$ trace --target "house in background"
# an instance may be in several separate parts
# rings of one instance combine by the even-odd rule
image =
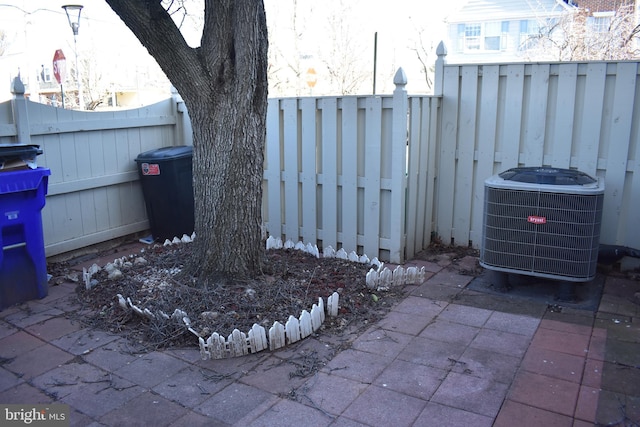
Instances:
[[[447,18],[448,47],[448,61],[454,63],[485,62],[514,62],[538,60],[560,60],[583,59],[591,54],[592,59],[608,59],[598,57],[598,51],[574,48],[595,35],[600,38],[599,34],[609,33],[614,21],[620,13],[626,14],[625,18],[633,21],[628,23],[629,31],[635,26],[635,0],[470,0]],[[560,46],[565,46],[567,51],[580,52],[579,57],[562,54]],[[613,40],[620,34],[610,34],[609,38]]]
[[[171,86],[167,78],[155,64],[126,64],[106,74],[96,72],[83,74],[85,110],[104,110],[136,108],[161,101],[171,96]],[[59,84],[54,76],[49,58],[36,58],[41,61],[29,59],[27,53],[0,57],[0,79],[3,83],[0,87],[0,103],[5,97],[8,101],[11,83],[18,75],[25,86],[25,96],[31,101],[63,108],[62,90],[64,92],[64,108],[76,109],[78,104],[78,86],[68,70],[66,79],[63,85]],[[98,66],[92,69],[99,70]]]
[[[625,13],[629,13],[633,15],[633,23],[635,28],[637,21],[637,5],[635,0],[580,0],[578,4],[579,8],[584,12],[587,17],[587,23],[594,31],[599,32],[608,31],[614,21],[617,14]]]

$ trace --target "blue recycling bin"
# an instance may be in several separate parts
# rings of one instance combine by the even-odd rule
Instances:
[[[2,250],[0,254],[0,310],[16,304],[45,297],[48,293],[48,285],[41,211],[44,206],[48,187],[48,178],[51,173],[49,168],[37,167],[38,168],[9,171],[0,171],[0,246]]]

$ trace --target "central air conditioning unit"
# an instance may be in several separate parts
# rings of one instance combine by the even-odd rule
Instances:
[[[506,273],[512,273],[573,282],[586,282],[595,278],[598,256],[600,230],[604,193],[604,183],[580,171],[545,167],[523,167],[510,169],[485,180],[485,197],[482,241],[480,263],[484,268]]]

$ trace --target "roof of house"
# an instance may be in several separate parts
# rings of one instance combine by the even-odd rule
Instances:
[[[448,24],[455,23],[494,20],[510,20],[526,18],[528,19],[537,15],[541,15],[546,17],[556,15],[571,9],[576,6],[569,5],[565,0],[468,0],[458,11],[451,14],[447,19]]]

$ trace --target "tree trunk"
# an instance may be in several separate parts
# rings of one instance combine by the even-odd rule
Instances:
[[[233,82],[222,90],[230,90],[228,95],[219,97],[215,104],[201,97],[196,101],[187,104],[194,126],[193,182],[195,205],[196,250],[192,259],[192,272],[202,276],[218,272],[244,276],[251,275],[259,271],[262,256],[261,227],[262,180],[263,170],[263,152],[265,136],[265,115],[259,111],[266,108],[266,100],[258,102],[254,97],[249,95],[253,90],[238,82]]]
[[[264,144],[266,136],[267,79],[267,31],[263,0],[205,0],[204,27],[200,48],[190,48],[159,1],[137,0],[107,0],[107,2],[150,52],[185,101],[192,122],[194,146],[193,165],[193,182],[195,205],[195,246],[189,270],[202,278],[219,273],[239,277],[249,277],[259,272],[263,251],[261,228],[261,214]]]

